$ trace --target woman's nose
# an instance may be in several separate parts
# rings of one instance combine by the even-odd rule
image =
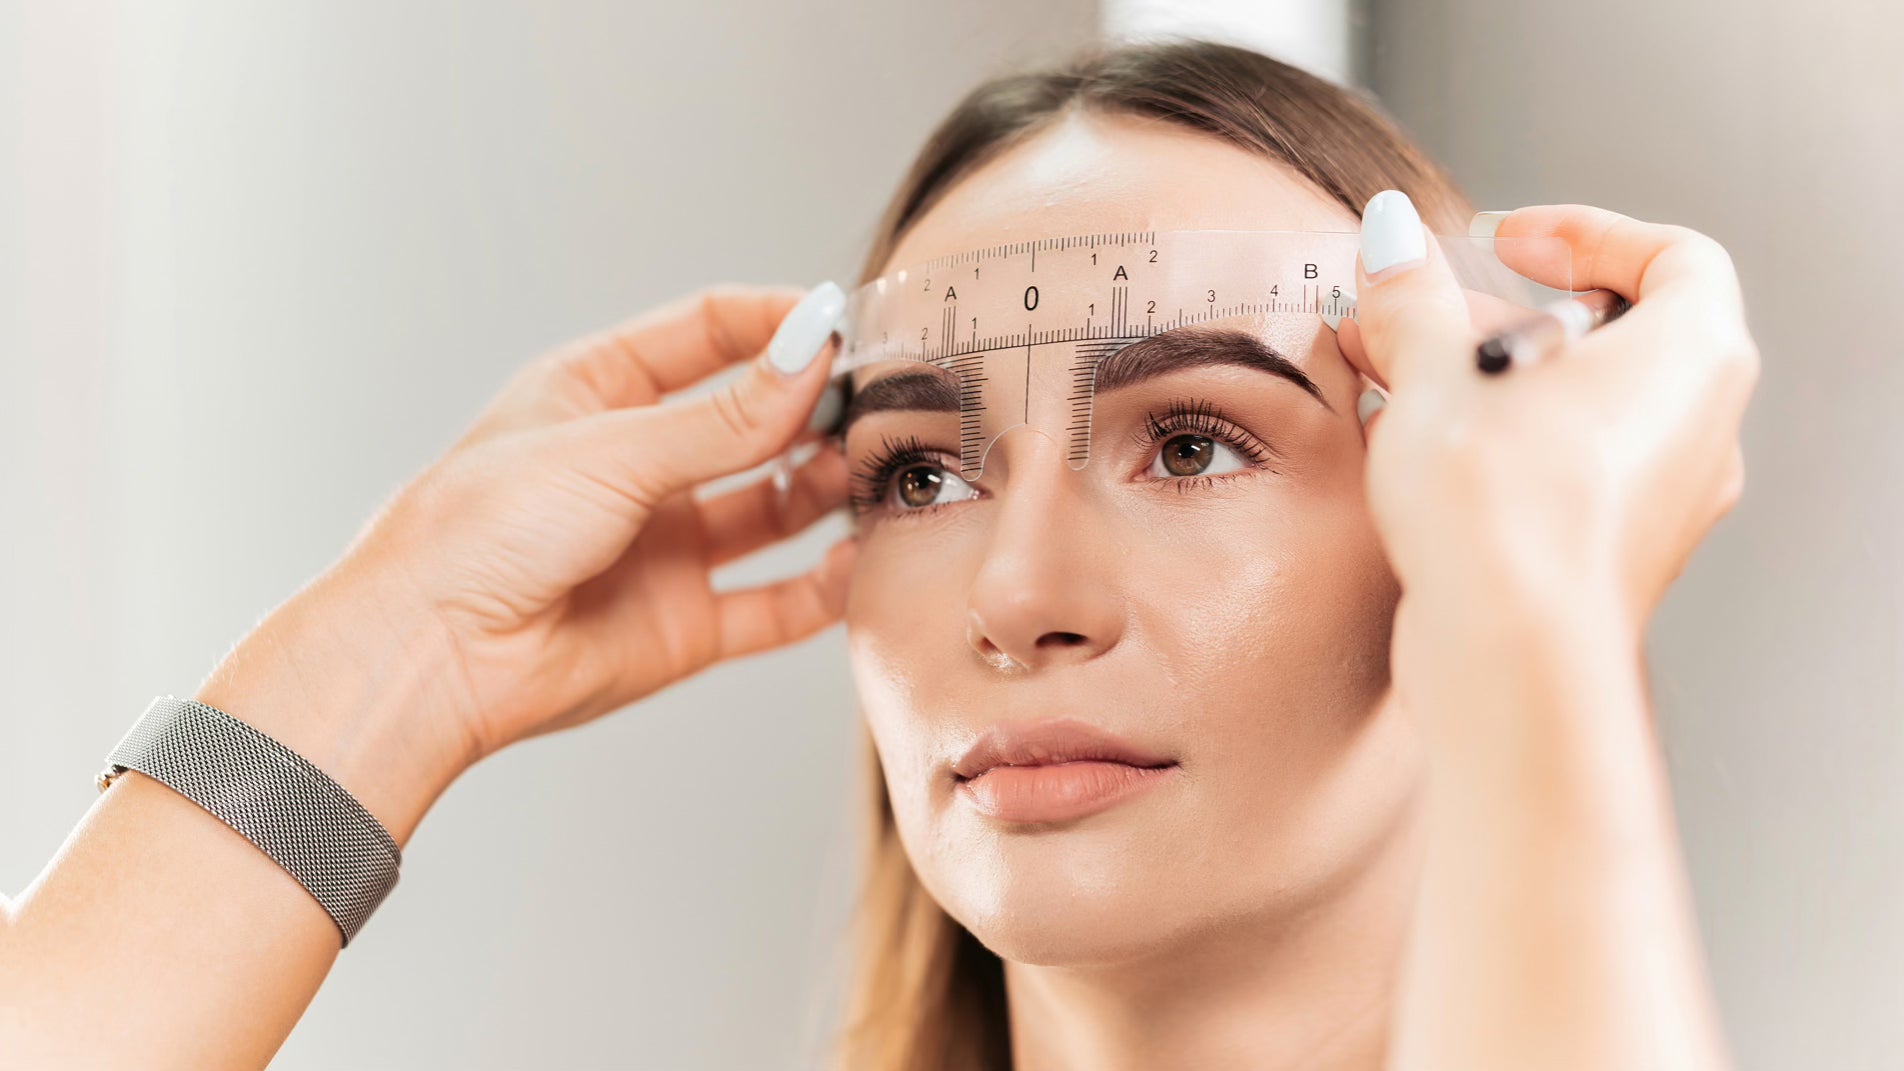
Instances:
[[[993,462],[1010,439],[1009,472],[991,514],[993,523],[971,591],[967,639],[980,656],[997,668],[1023,671],[1091,659],[1117,644],[1123,629],[1118,550],[1095,515],[1085,475],[1068,467],[1062,446],[1040,432],[1007,435],[993,445]]]

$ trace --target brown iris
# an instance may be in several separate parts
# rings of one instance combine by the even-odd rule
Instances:
[[[1174,475],[1187,476],[1199,474],[1210,465],[1214,441],[1209,437],[1197,435],[1181,435],[1172,438],[1163,445],[1161,456],[1165,469]]]
[[[929,466],[914,466],[898,474],[898,493],[901,501],[910,507],[921,508],[933,504],[937,498],[944,481],[938,470]]]

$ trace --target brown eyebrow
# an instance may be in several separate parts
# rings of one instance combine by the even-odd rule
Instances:
[[[1277,376],[1298,385],[1331,412],[1335,412],[1317,385],[1297,364],[1253,334],[1239,330],[1199,328],[1165,332],[1131,342],[1101,360],[1096,367],[1094,390],[1100,392],[1119,390],[1181,369],[1219,365],[1240,366]],[[929,366],[920,370],[892,374],[855,389],[849,385],[851,396],[835,433],[842,437],[856,420],[875,412],[888,410],[958,412],[961,393],[954,373]]]
[[[1103,359],[1097,366],[1094,390],[1100,392],[1116,390],[1181,369],[1217,365],[1241,366],[1278,376],[1296,384],[1333,412],[1321,390],[1298,365],[1255,335],[1236,329],[1204,329],[1169,331],[1135,341]]]
[[[959,412],[960,392],[954,373],[925,364],[919,370],[901,372],[879,378],[855,389],[848,378],[849,401],[833,433],[843,438],[855,421],[874,412],[895,411]]]

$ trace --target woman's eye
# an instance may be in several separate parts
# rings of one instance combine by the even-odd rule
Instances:
[[[917,464],[896,472],[893,477],[892,498],[900,510],[916,510],[973,496],[973,489],[960,477],[936,465],[928,464]]]
[[[1151,475],[1164,478],[1215,475],[1248,468],[1249,464],[1235,449],[1208,436],[1193,434],[1180,434],[1169,438],[1162,443],[1156,460],[1149,471]],[[1227,462],[1219,456],[1219,451],[1227,457]]]

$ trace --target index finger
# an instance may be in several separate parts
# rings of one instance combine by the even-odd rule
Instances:
[[[1561,237],[1571,251],[1571,279],[1559,277],[1553,264],[1541,262],[1540,251],[1505,242],[1495,247],[1500,260],[1510,268],[1543,285],[1577,292],[1599,288],[1609,289],[1636,304],[1664,292],[1699,292],[1704,300],[1717,300],[1727,312],[1739,312],[1742,302],[1730,256],[1717,241],[1693,229],[1676,225],[1650,223],[1594,206],[1565,204],[1521,207],[1502,219],[1496,238]]]
[[[652,404],[668,393],[686,387],[763,350],[782,319],[807,291],[797,287],[728,285],[705,288],[638,315],[617,326],[573,341],[521,368],[458,442],[459,446],[524,428],[545,426],[613,409]]]
[[[572,343],[551,356],[566,374],[576,377],[593,389],[603,409],[650,403],[667,393],[685,388],[728,366],[758,354],[770,340],[780,322],[805,293],[802,288],[725,285],[702,289],[636,316],[615,327]]]

